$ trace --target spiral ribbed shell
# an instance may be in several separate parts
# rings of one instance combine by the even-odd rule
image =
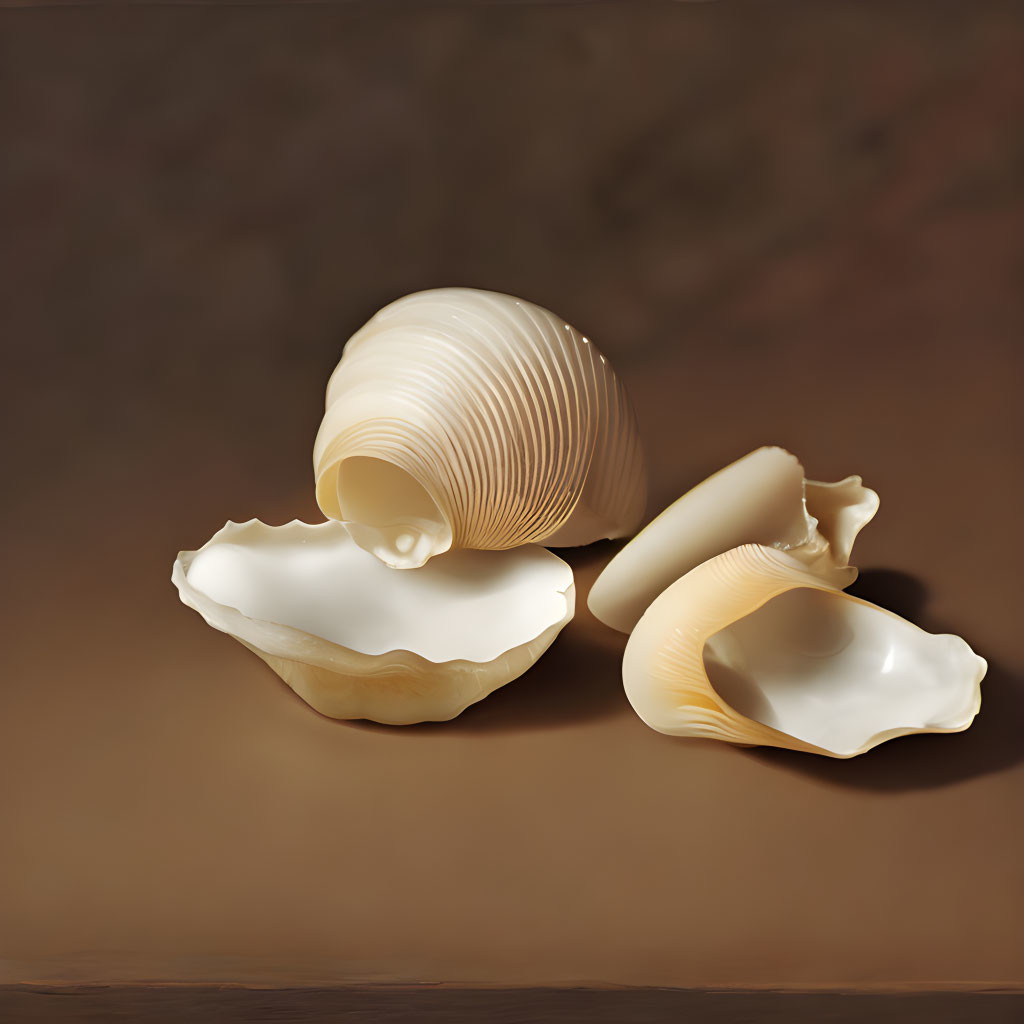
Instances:
[[[370,524],[352,532],[357,541],[393,565],[412,567],[448,548],[505,549],[529,543],[575,545],[630,534],[638,525],[645,505],[646,479],[633,410],[621,383],[597,348],[564,320],[534,304],[501,294],[470,289],[443,289],[412,294],[385,307],[351,338],[327,388],[327,407],[314,450],[318,505],[329,518],[345,520],[338,470],[347,458],[378,459],[407,473],[436,505],[447,527],[427,542],[397,544]],[[416,529],[417,517],[396,506],[393,520]]]

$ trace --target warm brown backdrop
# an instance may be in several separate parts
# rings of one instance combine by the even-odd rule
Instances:
[[[0,980],[114,980],[601,982],[679,986],[1024,984],[1024,652],[1021,591],[1021,389],[1024,384],[1024,11],[1019,4],[735,4],[702,5],[231,7],[1,11],[4,439],[2,688],[0,692]],[[666,738],[647,730],[624,701],[618,674],[623,639],[591,620],[581,599],[612,545],[577,553],[581,613],[535,670],[451,724],[399,730],[333,722],[314,715],[255,658],[179,604],[167,577],[176,550],[200,545],[225,519],[314,517],[310,457],[325,382],[346,336],[380,305],[409,290],[454,283],[508,290],[551,307],[596,338],[635,396],[653,471],[652,513],[710,471],[764,442],[790,446],[818,479],[858,472],[883,495],[880,516],[859,541],[860,594],[881,600],[929,628],[959,631],[992,663],[981,718],[965,736],[903,739],[847,764]]]

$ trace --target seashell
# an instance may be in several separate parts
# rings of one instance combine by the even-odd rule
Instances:
[[[623,663],[623,681],[629,701],[646,724],[662,733],[722,740],[738,744],[785,747],[838,758],[854,757],[891,738],[912,733],[963,731],[980,709],[980,683],[988,667],[959,636],[929,634],[895,614],[843,592],[788,553],[760,545],[745,545],[708,560],[671,585],[649,606],[627,642]]]
[[[745,543],[763,543],[789,552],[822,578],[843,588],[855,581],[857,570],[848,564],[853,543],[861,528],[873,518],[879,506],[878,494],[862,485],[860,476],[851,476],[832,484],[806,480],[800,460],[780,447],[761,447],[714,474],[679,498],[639,533],[609,562],[591,589],[587,603],[596,618],[615,629],[629,633],[653,599],[671,583],[707,559]]]
[[[391,566],[411,569],[452,548],[503,549],[541,542],[551,546],[570,546],[627,535],[640,524],[646,495],[646,479],[633,409],[621,383],[595,346],[561,318],[529,302],[493,292],[452,288],[416,293],[386,306],[350,339],[327,387],[326,411],[313,449],[317,500],[327,518],[347,522],[355,542]]]
[[[416,573],[391,569],[355,544],[345,525],[335,522],[312,525],[297,521],[275,528],[253,519],[245,524],[228,523],[199,550],[180,552],[171,576],[183,603],[198,611],[209,625],[233,636],[266,662],[298,695],[324,716],[347,719],[363,718],[390,724],[448,720],[529,669],[574,614],[574,585],[571,567],[542,547],[526,546],[510,552],[458,551],[436,559]]]

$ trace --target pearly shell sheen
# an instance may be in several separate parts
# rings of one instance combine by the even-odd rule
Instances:
[[[573,570],[553,553],[534,545],[511,552],[453,552],[412,574],[392,569],[355,545],[344,525],[333,521],[312,526],[297,520],[276,528],[253,519],[243,524],[229,522],[198,551],[180,551],[171,575],[183,603],[197,611],[214,628],[231,635],[270,666],[302,699],[325,716],[400,725],[449,719],[531,668],[574,614]],[[347,645],[286,622],[297,606],[319,623],[322,631],[353,636]],[[403,632],[415,634],[420,650],[447,648],[447,657],[402,648]],[[343,594],[342,608],[335,608],[314,586],[326,577],[330,593]],[[226,579],[233,574],[236,597],[220,600]],[[201,572],[195,567],[212,554],[220,559]],[[324,568],[324,561],[341,558],[341,569]],[[291,609],[277,614],[269,610],[279,606]]]
[[[980,683],[988,666],[959,636],[930,634],[892,613],[845,593],[784,552],[752,543],[706,561],[673,584],[650,605],[628,640],[623,661],[623,680],[628,699],[645,724],[664,734],[722,740],[737,744],[783,747],[838,758],[854,757],[891,738],[913,733],[962,731],[969,726],[980,708]]]
[[[629,542],[605,567],[590,591],[587,604],[598,619],[615,629],[629,633],[653,599],[674,581],[709,558],[746,543],[766,544],[787,551],[828,582],[844,588],[854,581],[858,572],[849,562],[852,547],[859,530],[873,518],[879,506],[878,495],[854,475],[832,484],[806,480],[803,467],[795,456],[778,447],[762,447],[712,475],[673,503]]]
[[[558,316],[531,303],[502,294],[462,287],[413,293],[386,306],[350,339],[327,387],[326,411],[313,449],[317,500],[326,517],[348,523],[355,541],[393,567],[414,568],[449,549],[504,549],[541,542],[548,546],[573,546],[628,535],[640,524],[646,497],[646,478],[634,412],[622,384],[596,346]]]

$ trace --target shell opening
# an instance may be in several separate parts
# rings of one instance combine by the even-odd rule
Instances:
[[[954,667],[961,665],[973,676],[976,657],[965,642],[954,636],[933,637],[874,607],[832,591],[798,588],[776,596],[754,611],[709,637],[703,649],[704,670],[718,696],[743,716],[841,756],[853,754],[879,734],[965,726],[976,709],[964,705],[964,687],[949,685]]]
[[[382,459],[368,456],[353,456],[341,461],[337,473],[337,499],[342,518],[357,544],[393,568],[418,568],[432,557],[449,549],[452,541],[451,527],[436,501],[407,471]]]

